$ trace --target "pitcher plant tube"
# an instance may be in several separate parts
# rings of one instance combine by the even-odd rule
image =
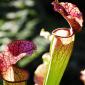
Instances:
[[[47,76],[44,81],[43,85],[59,85],[60,83],[60,81],[63,75],[65,70],[70,58],[72,52],[74,40],[75,40],[75,33],[80,32],[83,25],[82,26],[83,21],[82,14],[79,10],[77,6],[71,3],[65,2],[60,2],[60,3],[57,1],[53,1],[52,4],[54,8],[54,11],[59,12],[67,21],[70,27],[71,28],[66,28],[64,27],[55,29],[54,31],[53,29],[52,35],[54,36],[51,42],[50,50],[50,54],[52,58],[50,62],[50,64],[48,70]]]
[[[47,38],[51,40],[50,49],[50,57],[51,57],[49,61],[51,61],[47,64],[49,64],[48,67],[47,66],[44,62],[41,66],[39,66],[35,72],[35,76],[37,76],[37,78],[35,78],[35,85],[59,85],[65,70],[71,56],[73,48],[73,46],[75,39],[75,34],[81,31],[82,29],[83,23],[83,19],[82,14],[77,6],[71,3],[65,2],[60,2],[57,0],[53,1],[52,3],[54,10],[55,11],[61,14],[68,23],[70,27],[68,28],[65,27],[57,28],[56,29],[52,31],[52,35],[50,35],[47,31],[46,33],[43,29],[42,32],[40,33],[42,37],[43,35],[47,40]],[[42,73],[41,71],[42,66],[43,67],[44,68]],[[38,73],[41,73],[40,76],[39,75]],[[47,71],[46,68],[48,69]],[[45,76],[44,74],[45,72]],[[40,81],[39,79],[40,78]]]
[[[28,78],[28,73],[25,71],[15,66],[16,63],[22,58],[27,55],[31,55],[34,51],[35,49],[36,51],[36,46],[35,45],[32,41],[22,40],[17,40],[15,41],[14,41],[8,44],[4,51],[0,53],[0,75],[3,80],[3,85],[26,85],[26,81]]]

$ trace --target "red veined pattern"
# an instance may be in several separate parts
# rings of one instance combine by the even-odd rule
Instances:
[[[66,19],[70,26],[74,31],[75,32],[79,32],[81,29],[83,25],[83,19],[82,14],[77,6],[71,3],[65,2],[61,2],[59,3],[55,1],[53,1],[52,4],[54,6],[54,10],[58,12]]]
[[[16,40],[18,41],[14,41],[8,44],[8,51],[10,51],[10,52],[13,56],[17,56],[22,53],[24,53],[29,54],[29,55],[33,53],[33,52],[36,48],[36,47],[32,41],[22,40]]]
[[[7,48],[1,53],[0,54],[0,66],[1,70],[0,68],[0,74],[1,74],[6,71],[7,71],[8,68],[14,64],[16,64],[16,62],[20,60],[22,58],[27,55],[31,55],[34,51],[35,49],[36,51],[36,46],[35,45],[32,41],[22,40],[18,40],[14,41],[8,44]],[[3,76],[3,75],[2,74],[2,76]]]

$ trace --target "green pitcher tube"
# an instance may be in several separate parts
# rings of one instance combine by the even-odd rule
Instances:
[[[56,29],[52,32],[53,36],[54,36],[52,42],[51,40],[50,52],[52,59],[50,62],[50,63],[47,76],[45,80],[44,85],[59,85],[61,79],[68,63],[69,59],[70,59],[73,47],[73,46],[75,35],[74,35],[72,30],[68,28],[58,28]]]

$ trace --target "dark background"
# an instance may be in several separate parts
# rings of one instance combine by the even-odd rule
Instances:
[[[34,84],[33,80],[34,72],[38,65],[42,63],[42,54],[49,51],[49,42],[44,39],[43,38],[39,36],[40,30],[43,28],[45,28],[47,31],[52,32],[53,29],[60,27],[68,27],[68,25],[67,23],[60,14],[53,11],[53,8],[51,4],[52,0],[5,0],[0,0],[0,47],[0,51],[3,51],[4,46],[8,44],[9,42],[13,40],[20,39],[33,40],[37,45],[37,53],[29,58],[24,59],[18,63],[19,66],[29,71],[30,77],[28,81],[28,85],[32,85]],[[60,85],[83,85],[82,81],[80,79],[80,71],[84,69],[85,69],[85,34],[85,22],[81,32],[76,34],[76,38],[75,40],[73,52],[70,60],[66,70],[62,79]],[[73,3],[77,5],[81,11],[82,11],[84,20],[85,20],[85,7],[84,0],[61,0],[59,1],[65,2],[67,1]],[[11,18],[10,12],[11,13],[13,14]],[[21,5],[17,5],[16,3],[18,3]],[[16,1],[15,6],[14,3]],[[34,3],[35,4],[30,4],[32,3]],[[32,2],[30,3],[29,1],[30,1]]]

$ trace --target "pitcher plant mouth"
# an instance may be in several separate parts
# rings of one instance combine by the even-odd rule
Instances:
[[[28,72],[23,69],[20,68],[15,66],[11,66],[11,68],[10,66],[6,72],[3,72],[3,76],[2,79],[7,82],[12,83],[16,83],[23,82],[28,81],[26,80],[30,77],[29,76]]]
[[[16,64],[18,61],[26,56],[31,55],[35,52],[33,51],[36,50],[36,46],[32,41],[26,40],[17,40],[10,42],[6,47],[0,54],[0,75],[3,80],[3,85],[27,85],[25,83],[27,82],[25,82],[28,78],[29,77],[28,72],[23,69],[20,68],[16,66]],[[14,84],[11,84],[12,83]]]
[[[26,82],[28,80],[16,81],[8,81],[4,79],[4,81],[8,82],[9,83],[17,83]]]
[[[52,33],[55,37],[68,38],[73,36],[74,34],[74,32],[69,28],[58,28],[54,30],[53,29]]]

